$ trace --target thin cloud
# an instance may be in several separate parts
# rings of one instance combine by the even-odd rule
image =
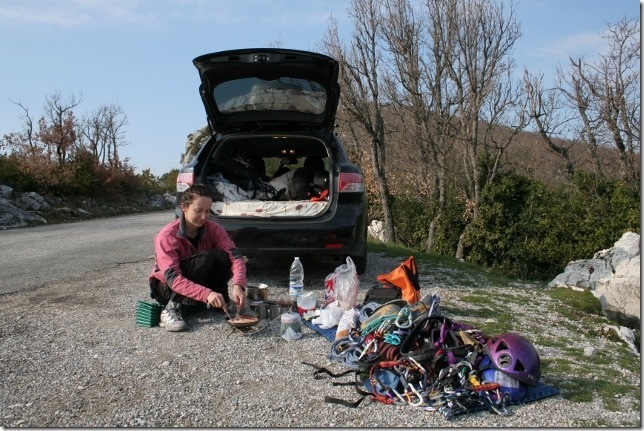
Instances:
[[[136,23],[153,26],[158,24],[158,18],[154,13],[145,12],[147,8],[141,6],[141,2],[125,0],[102,1],[98,0],[61,0],[57,1],[35,1],[6,4],[0,4],[0,22],[21,23],[48,24],[64,27],[76,27],[98,22]]]
[[[592,63],[598,60],[600,55],[605,53],[607,48],[606,41],[597,33],[579,33],[555,40],[539,46],[533,46],[530,50],[530,54],[524,56],[524,64],[520,67],[526,67],[533,73],[546,71],[546,75],[553,75],[556,66],[560,66],[566,69],[569,64],[569,58],[582,58],[586,61]],[[555,79],[551,77],[547,79]]]
[[[31,4],[26,4],[22,3],[20,4],[0,5],[0,21],[16,23],[24,23],[53,24],[63,26],[76,26],[81,25],[89,21],[90,17],[86,14],[78,10],[63,10],[59,8],[53,8],[49,9]]]
[[[338,5],[344,5],[344,0],[316,0],[296,1],[274,0],[180,0],[173,3],[175,12],[180,12],[192,21],[209,22],[216,24],[244,26],[262,24],[271,24],[275,26],[295,26],[318,25],[322,23],[326,23],[333,10],[340,12],[344,12],[345,7],[339,8]]]
[[[604,51],[604,48],[607,42],[597,33],[580,33],[568,36],[557,41],[544,50],[545,52],[559,57],[564,56],[594,56]]]
[[[328,22],[328,18],[334,9],[338,12],[338,6],[344,3],[338,0],[309,0],[302,2],[286,2],[282,0],[174,0],[170,1],[160,0],[34,0],[27,2],[0,4],[0,22],[27,24],[46,24],[64,27],[80,27],[102,22],[107,23],[136,24],[148,27],[170,26],[174,22],[185,20],[196,22],[206,22],[216,25],[225,25],[248,26],[271,23],[276,26],[291,26],[298,27]],[[290,5],[288,11],[283,10],[286,4]]]

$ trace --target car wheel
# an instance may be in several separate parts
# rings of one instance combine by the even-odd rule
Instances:
[[[363,274],[366,271],[367,259],[366,255],[362,255],[358,256],[351,256],[351,258],[356,268],[356,272],[359,274]]]

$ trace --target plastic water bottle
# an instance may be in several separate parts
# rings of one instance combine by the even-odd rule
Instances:
[[[304,272],[302,264],[299,259],[299,257],[295,257],[293,262],[290,267],[289,280],[289,293],[292,300],[296,301],[298,296],[303,293],[304,279]]]

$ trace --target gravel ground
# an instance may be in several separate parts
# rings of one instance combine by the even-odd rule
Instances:
[[[323,402],[326,395],[354,401],[360,397],[349,386],[332,386],[330,379],[313,380],[313,369],[301,362],[310,362],[339,372],[344,370],[341,365],[328,359],[330,342],[304,326],[302,339],[288,342],[280,337],[279,321],[254,334],[244,335],[229,327],[220,311],[208,310],[187,317],[190,332],[169,333],[160,328],[137,327],[133,318],[137,300],[149,300],[146,282],[152,260],[145,260],[43,287],[33,291],[4,295],[0,304],[0,366],[1,380],[0,427],[308,427],[546,427],[641,426],[640,411],[631,407],[640,400],[620,399],[621,411],[607,411],[600,400],[578,403],[566,400],[560,395],[508,408],[511,413],[505,417],[482,412],[459,416],[448,422],[439,414],[404,406],[395,406],[365,401],[356,409]],[[269,285],[269,299],[285,292],[289,261],[267,260],[248,262],[249,284],[265,283]],[[370,256],[368,271],[361,276],[360,302],[378,274],[388,272],[402,261],[375,254]],[[323,279],[335,266],[319,268],[305,262],[305,287],[315,291],[321,300]],[[439,293],[443,304],[449,304],[456,286],[435,286],[429,276],[422,277],[423,294]],[[467,322],[466,312],[456,320]],[[545,375],[544,382],[555,386]]]

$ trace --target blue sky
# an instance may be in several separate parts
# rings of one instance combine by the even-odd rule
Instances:
[[[205,113],[197,91],[199,80],[191,59],[202,54],[228,49],[276,45],[287,48],[318,50],[332,15],[337,19],[343,39],[348,40],[351,30],[351,22],[346,12],[349,0],[0,0],[0,135],[22,130],[21,109],[11,101],[18,102],[27,107],[34,118],[40,117],[47,96],[59,92],[65,99],[72,95],[83,98],[75,112],[77,116],[90,113],[103,104],[116,104],[122,107],[128,118],[126,133],[127,146],[121,148],[121,157],[128,157],[138,173],[149,167],[156,176],[179,166],[187,135],[206,124]],[[605,45],[601,37],[607,22],[614,23],[623,17],[640,19],[640,3],[632,0],[516,0],[518,20],[524,34],[515,46],[514,58],[519,67],[527,67],[532,73],[543,72],[547,81],[552,78],[557,64],[565,64],[569,55],[583,55],[590,59],[598,55]]]

